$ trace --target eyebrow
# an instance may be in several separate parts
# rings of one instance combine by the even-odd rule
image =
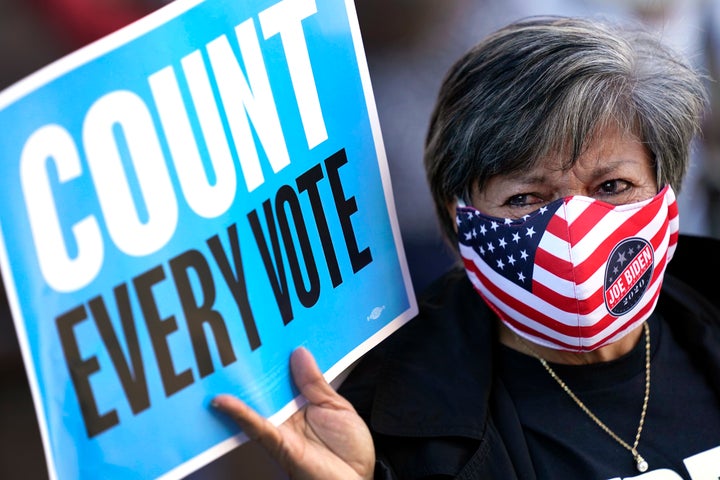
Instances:
[[[521,171],[513,172],[499,177],[511,181],[513,181],[523,185],[532,185],[540,183],[547,183],[548,179],[547,174],[543,173],[537,173]],[[615,160],[608,160],[590,171],[593,178],[601,177],[609,175],[628,164],[636,165],[638,163],[631,160],[625,159],[619,159]]]

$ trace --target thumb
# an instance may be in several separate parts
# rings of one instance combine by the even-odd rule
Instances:
[[[320,404],[334,398],[338,395],[332,387],[325,379],[316,362],[313,355],[304,347],[299,347],[291,353],[290,366],[294,381],[300,392],[311,403],[316,404]]]

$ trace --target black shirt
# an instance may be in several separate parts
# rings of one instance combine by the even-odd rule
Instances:
[[[518,412],[537,477],[543,479],[613,479],[639,476],[632,454],[598,426],[561,388],[536,359],[503,346],[500,353],[499,371]],[[700,479],[720,477],[720,414],[718,399],[687,354],[677,343],[660,315],[652,315],[649,321],[651,329],[651,384],[647,415],[637,450],[650,465],[646,478],[655,478],[651,472],[666,469],[676,474],[662,478]],[[631,446],[634,442],[643,403],[645,383],[645,341],[641,338],[636,347],[626,355],[614,361],[582,366],[550,364],[557,374],[591,411],[617,435]],[[692,457],[690,471],[703,464],[703,477],[693,470],[692,476],[684,462]]]

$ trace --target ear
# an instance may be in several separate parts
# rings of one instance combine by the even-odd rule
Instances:
[[[450,219],[451,223],[456,234],[457,234],[457,222],[455,221],[457,214],[457,210],[459,198],[455,198],[446,204],[446,210]]]

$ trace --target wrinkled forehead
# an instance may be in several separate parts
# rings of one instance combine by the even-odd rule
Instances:
[[[528,159],[524,167],[520,165],[490,177],[484,182],[479,182],[472,193],[489,188],[506,189],[511,186],[522,189],[523,185],[533,189],[539,186],[555,189],[582,190],[584,185],[590,188],[594,187],[595,182],[612,178],[645,183],[654,182],[656,175],[652,154],[645,143],[635,133],[622,131],[616,127],[603,129],[589,141],[577,156],[573,157],[567,150],[551,153],[535,159]]]
[[[551,128],[546,129],[557,133],[540,138],[533,144],[527,144],[521,155],[504,158],[497,158],[493,166],[484,177],[475,179],[475,187],[483,189],[488,181],[500,175],[510,179],[520,179],[534,177],[542,180],[542,177],[559,176],[574,169],[599,172],[613,168],[608,162],[610,154],[630,147],[642,153],[645,162],[654,169],[654,156],[640,133],[640,129],[636,121],[622,120],[624,116],[599,120],[591,130],[569,128],[565,129]]]

